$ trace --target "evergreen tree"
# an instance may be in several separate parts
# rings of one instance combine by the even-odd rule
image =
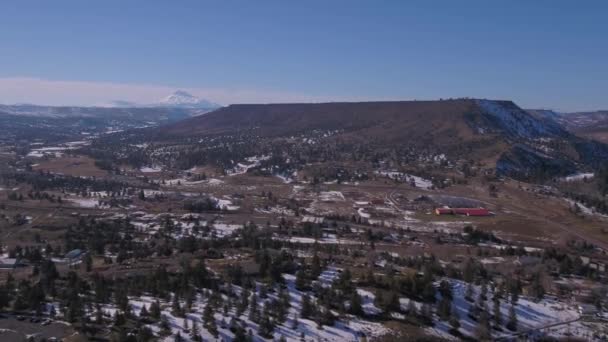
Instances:
[[[219,334],[219,333],[215,319],[211,319],[207,325],[206,323],[206,327],[208,331],[214,338],[218,338]]]
[[[302,305],[300,315],[303,318],[308,318],[312,317],[314,313],[314,309],[313,305],[309,296],[305,294],[302,298]]]
[[[477,327],[476,334],[477,339],[480,341],[489,341],[492,339],[488,313],[485,310],[481,312]]]
[[[320,258],[316,252],[313,257],[311,268],[311,274],[312,278],[316,279],[317,278],[321,275],[322,270]]]
[[[257,296],[254,292],[253,294],[249,305],[249,320],[258,324],[260,316],[258,305],[257,302]]]
[[[150,328],[143,326],[144,327],[140,327],[137,333],[136,341],[139,342],[148,342],[153,340],[154,336],[154,335]]]
[[[169,335],[171,332],[171,328],[168,319],[165,315],[162,315],[160,323],[161,334],[164,335]]]
[[[416,306],[413,300],[409,299],[408,304],[407,312],[410,317],[414,317],[418,316],[418,311]]]
[[[264,310],[263,313],[259,327],[259,335],[265,338],[272,338],[272,334],[274,330],[274,322],[270,319],[269,315],[268,310]]]
[[[471,283],[467,283],[467,285],[465,293],[465,299],[470,302],[473,302],[473,297],[474,293],[473,286]]]
[[[142,305],[142,307],[139,314],[140,317],[144,317],[144,318],[149,316],[148,309],[147,311],[146,305]]]
[[[190,335],[192,341],[198,342],[202,342],[202,337],[201,337],[197,322],[193,321],[192,323],[192,327]]]
[[[86,272],[91,272],[92,268],[92,263],[93,261],[91,256],[90,253],[86,253],[84,262],[85,264],[85,268]]]
[[[185,314],[184,313],[181,307],[178,295],[176,291],[173,296],[172,307],[172,314],[176,316],[181,317]]]
[[[359,316],[364,314],[364,312],[362,306],[362,301],[361,297],[356,290],[352,292],[350,300],[350,306],[349,311],[351,314]]]
[[[306,291],[309,287],[308,280],[306,274],[304,270],[299,270],[296,274],[295,286],[297,290],[302,291]]]
[[[515,311],[515,307],[513,304],[510,306],[509,313],[509,317],[508,321],[506,325],[507,329],[511,330],[512,331],[516,331],[518,326],[518,321],[517,316]]]
[[[214,312],[213,305],[212,307],[211,301],[208,301],[204,309],[202,318],[205,325],[206,326],[210,325],[212,322],[215,323]]]
[[[160,304],[158,300],[155,301],[155,302],[151,304],[150,309],[150,315],[153,319],[157,320],[161,318],[161,311]]]
[[[496,326],[500,326],[502,323],[502,316],[500,308],[500,298],[499,300],[496,296],[495,299],[493,301],[493,319]]]
[[[459,329],[461,325],[460,323],[460,319],[458,314],[455,310],[453,311],[452,312],[449,321],[449,323],[451,327],[452,333],[456,334],[460,334]]]

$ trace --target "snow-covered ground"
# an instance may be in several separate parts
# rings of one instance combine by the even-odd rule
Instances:
[[[363,218],[369,218],[372,216],[369,213],[365,212],[364,208],[359,208],[357,211],[359,216],[361,216]]]
[[[240,207],[236,205],[233,204],[232,200],[224,198],[222,199],[216,199],[218,203],[219,208],[223,210],[234,211],[234,210],[238,210]]]
[[[319,198],[320,200],[325,202],[334,201],[344,201],[345,199],[344,194],[343,196],[342,192],[336,191],[324,191],[319,193]]]
[[[69,150],[73,150],[89,144],[89,141],[74,141],[72,142],[68,142],[55,146],[50,146],[33,149],[26,155],[29,157],[39,158],[44,156],[61,157],[65,151]]]
[[[563,178],[561,180],[568,182],[574,181],[578,181],[586,179],[591,179],[594,177],[594,173],[575,173],[577,174],[570,175]]]
[[[576,307],[567,304],[547,296],[538,302],[526,297],[520,297],[515,307],[515,311],[518,319],[518,331],[526,331],[533,328],[539,328],[556,323],[572,321],[578,319],[579,315]],[[477,323],[468,316],[469,308],[472,304],[466,300],[465,296],[467,285],[465,282],[456,280],[448,280],[452,286],[453,298],[452,306],[460,318],[460,332],[466,335],[475,337]],[[509,316],[509,309],[511,304],[505,300],[500,300],[500,311],[504,322],[506,322]],[[448,333],[450,329],[449,323],[437,319],[435,327],[439,330]],[[493,304],[492,300],[493,292],[488,285],[488,295],[487,306],[490,313],[493,312]],[[473,300],[477,300],[478,296],[481,291],[481,287],[473,285]],[[512,335],[507,329],[502,332],[497,332],[493,331],[495,337]]]
[[[254,156],[245,159],[247,163],[237,163],[237,165],[232,169],[231,170],[227,170],[228,175],[231,176],[247,173],[249,169],[259,166],[261,162],[262,161],[270,159],[271,156]]]
[[[156,173],[161,172],[163,171],[162,167],[158,166],[145,166],[140,168],[140,171],[144,173]]]
[[[608,215],[606,215],[599,213],[593,208],[584,205],[583,203],[569,199],[566,198],[564,199],[572,209],[575,206],[579,208],[580,212],[584,215],[590,216],[594,216],[599,218],[608,219]]]
[[[433,186],[432,181],[416,176],[405,173],[394,171],[377,171],[374,173],[396,180],[409,183],[415,185],[415,187],[423,189],[428,189],[426,190],[432,189]]]
[[[99,200],[96,198],[70,198],[69,201],[74,203],[78,206],[84,208],[94,208],[99,207]]]
[[[322,238],[316,239],[311,237],[307,237],[293,236],[288,238],[278,237],[273,237],[274,239],[288,241],[293,243],[312,244],[318,243],[321,244],[358,244],[362,242],[354,240],[348,239],[338,239],[335,234],[325,234]]]
[[[213,229],[215,230],[216,236],[221,237],[227,236],[230,235],[236,231],[241,228],[243,228],[243,224],[235,224],[219,223],[219,222],[213,224]]]
[[[332,326],[319,327],[316,322],[300,317],[302,299],[305,293],[295,289],[295,275],[283,274],[286,284],[286,290],[290,300],[290,306],[286,322],[275,326],[272,340],[283,338],[288,342],[313,341],[359,341],[363,335],[368,339],[390,333],[390,331],[380,323],[366,320],[351,316],[336,320]],[[175,340],[175,335],[180,334],[184,341],[191,341],[190,334],[193,324],[196,324],[204,341],[230,341],[234,339],[234,333],[229,330],[230,321],[234,318],[238,320],[240,325],[244,326],[246,330],[252,330],[254,341],[259,342],[269,340],[258,335],[258,324],[249,319],[249,307],[242,315],[237,316],[236,310],[232,308],[225,314],[221,308],[215,311],[214,316],[218,329],[218,338],[214,337],[203,325],[203,312],[209,297],[200,292],[196,297],[191,310],[182,318],[173,315],[171,301],[161,301],[161,315],[167,319],[172,334],[165,337],[161,341],[171,342]],[[149,296],[129,297],[130,310],[137,316],[144,305],[149,312],[150,306],[157,300]],[[321,276],[319,281],[331,283],[338,274],[339,270],[330,267]],[[266,301],[277,298],[276,292],[269,292],[267,300],[259,297],[260,290],[258,286],[258,309],[262,307]],[[113,305],[105,305],[102,309],[107,317],[113,316],[117,310]],[[160,332],[160,327],[158,323],[146,325],[155,333]],[[243,291],[240,287],[232,285],[232,291],[238,295]],[[224,302],[229,298],[222,294]],[[181,307],[186,304],[182,300]],[[368,298],[365,303],[373,299]]]

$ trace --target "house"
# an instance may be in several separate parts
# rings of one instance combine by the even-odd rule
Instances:
[[[65,254],[64,258],[69,262],[74,262],[78,261],[84,256],[85,252],[80,249],[75,249]]]
[[[484,208],[436,208],[434,212],[438,215],[455,215],[476,216],[490,216],[491,212]]]
[[[0,258],[0,270],[11,270],[21,265],[18,259],[12,258]]]

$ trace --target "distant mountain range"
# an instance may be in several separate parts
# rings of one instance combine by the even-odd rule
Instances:
[[[578,135],[606,143],[608,143],[608,110],[603,110],[584,112],[561,113],[550,110],[540,109],[542,110],[527,110],[534,115],[537,115],[556,121],[568,130]]]
[[[144,107],[146,108],[151,107],[183,108],[212,110],[221,107],[220,105],[197,97],[183,90],[178,90],[168,96],[154,103],[148,104],[140,104],[132,102],[120,100],[116,100],[103,104],[99,105],[99,107],[125,108]]]
[[[44,117],[54,117],[58,118],[71,117],[95,117],[99,115],[114,116],[137,115],[140,111],[134,109],[147,108],[164,109],[165,112],[179,112],[185,114],[179,116],[196,116],[216,109],[221,107],[220,105],[204,100],[198,98],[184,91],[177,91],[153,104],[139,104],[132,102],[121,100],[117,100],[102,104],[90,106],[53,106],[26,104],[0,105],[0,114],[21,115]],[[126,109],[133,109],[130,111]]]
[[[79,136],[82,132],[89,133],[99,133],[162,125],[201,115],[218,108],[218,105],[197,98],[183,91],[177,91],[155,104],[145,105],[140,105],[126,101],[114,101],[105,105],[91,106],[51,106],[24,104],[8,105],[0,105],[0,141],[4,138],[33,140],[38,139],[55,140],[72,139]]]

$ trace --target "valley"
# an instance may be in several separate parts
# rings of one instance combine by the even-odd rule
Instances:
[[[509,101],[453,99],[438,101],[415,101],[299,104],[233,105],[195,114],[198,109],[161,107],[82,109],[93,117],[0,114],[0,186],[0,331],[27,339],[32,329],[45,338],[115,341],[369,341],[516,340],[520,339],[605,341],[608,316],[608,201],[608,146],[543,115],[531,114]]]

